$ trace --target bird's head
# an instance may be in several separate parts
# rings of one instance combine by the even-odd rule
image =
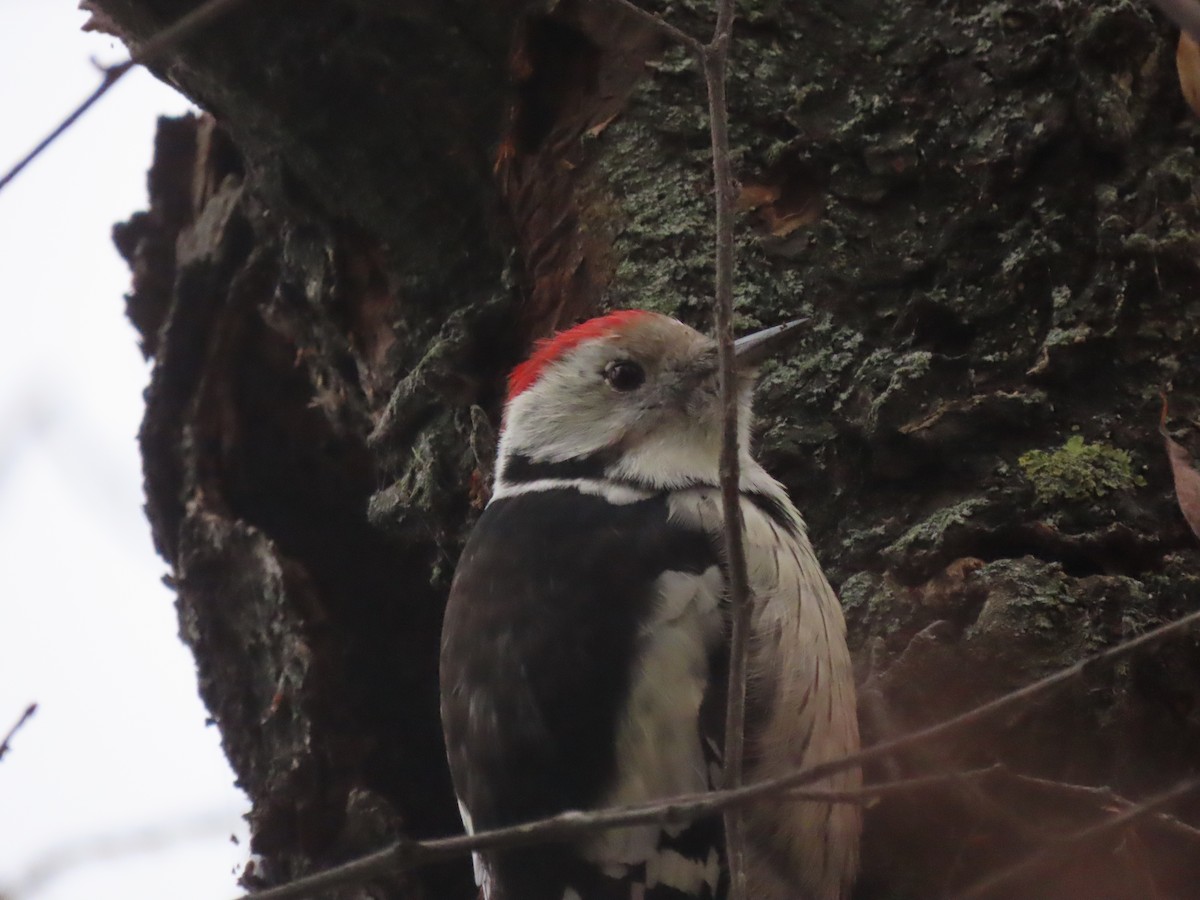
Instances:
[[[596,318],[540,342],[530,357],[510,373],[497,468],[497,486],[540,478],[608,477],[656,488],[674,488],[699,483],[717,484],[722,427],[716,342],[675,319],[656,313],[628,309]],[[735,343],[739,364],[740,423],[742,455],[749,462],[750,403],[755,367],[802,323],[794,322],[745,337]]]

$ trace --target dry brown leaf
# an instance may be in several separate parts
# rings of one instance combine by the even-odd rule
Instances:
[[[771,171],[757,179],[742,181],[736,202],[736,208],[742,212],[754,212],[765,234],[778,238],[786,238],[794,232],[819,220],[823,212],[824,199],[821,180],[809,165],[793,160],[774,166]]]
[[[966,596],[968,582],[972,574],[984,566],[985,562],[981,559],[973,557],[962,557],[951,562],[942,572],[937,574],[923,584],[909,589],[909,594],[924,607],[934,610],[941,614],[949,615],[968,601]]]
[[[1183,96],[1194,113],[1200,116],[1200,46],[1188,33],[1181,33],[1177,47],[1176,60],[1178,75]]]
[[[590,138],[596,138],[616,119],[620,112],[619,109],[598,122],[594,124],[585,131],[586,136]]]
[[[780,196],[780,187],[776,185],[770,185],[752,182],[742,183],[736,202],[736,208],[740,211],[750,211],[776,202]]]
[[[1176,496],[1179,507],[1194,534],[1200,540],[1200,474],[1193,465],[1188,451],[1169,436],[1166,426],[1168,414],[1168,400],[1164,394],[1159,429],[1164,441],[1174,480]]]
[[[809,225],[817,221],[820,215],[821,210],[819,202],[812,202],[798,212],[780,216],[774,207],[766,207],[762,212],[762,217],[770,234],[776,237],[785,237],[803,226]]]

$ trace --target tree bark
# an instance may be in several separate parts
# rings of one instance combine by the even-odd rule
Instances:
[[[270,0],[248,5],[186,43],[158,72],[208,112],[160,124],[148,209],[115,230],[135,277],[128,310],[155,365],[142,435],[148,514],[177,589],[182,636],[195,653],[202,693],[253,808],[254,884],[274,884],[374,849],[399,833],[423,838],[459,830],[437,722],[436,666],[441,610],[458,550],[485,497],[505,372],[536,338],[606,307],[662,310],[703,328],[710,326],[712,202],[704,82],[684,51],[602,0],[472,3],[465,0]],[[764,371],[759,397],[761,455],[804,510],[818,552],[845,604],[860,674],[863,733],[875,741],[945,717],[1200,605],[1199,553],[1176,505],[1158,427],[1159,392],[1170,388],[1178,438],[1200,413],[1198,127],[1181,99],[1173,62],[1176,33],[1133,0],[1034,0],[986,6],[944,0],[784,3],[741,1],[729,83],[735,170],[741,184],[736,299],[744,328],[810,315],[813,328],[792,358]],[[1193,637],[1104,672],[1030,710],[867,773],[872,777],[1004,763],[1015,772],[1143,797],[1196,770],[1200,722],[1200,657]],[[946,897],[1060,833],[1104,818],[1113,800],[1012,778],[938,789],[880,803],[868,812],[860,898]],[[1154,820],[1064,858],[1013,893],[1023,897],[1194,897],[1199,855],[1186,830]],[[99,24],[135,46],[193,5],[183,0],[86,0]],[[472,897],[467,861],[343,895],[400,898]],[[678,0],[653,7],[692,35],[709,33],[711,8]],[[1200,822],[1200,802],[1178,813]]]

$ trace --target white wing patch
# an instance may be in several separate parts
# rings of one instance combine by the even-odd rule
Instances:
[[[472,853],[472,859],[475,884],[482,889],[483,900],[490,900],[493,893],[492,880],[488,869],[480,853]],[[461,799],[456,798],[459,811],[467,835],[473,835],[475,832],[471,816]]]
[[[651,889],[661,884],[688,895],[699,896],[706,885],[711,889],[718,883],[721,873],[720,860],[716,849],[712,849],[704,861],[690,859],[673,850],[661,850],[646,862],[646,888]]]
[[[638,660],[627,706],[617,729],[617,783],[600,806],[629,805],[683,793],[702,792],[710,786],[699,728],[700,707],[709,681],[709,655],[723,638],[723,621],[720,606],[722,583],[719,567],[713,566],[701,574],[666,571],[657,580],[658,604],[637,635]],[[597,863],[611,877],[622,877],[626,866],[652,860],[656,856],[661,826],[648,825],[608,831],[589,841],[583,849],[585,857]]]

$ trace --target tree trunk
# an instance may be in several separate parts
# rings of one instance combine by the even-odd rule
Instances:
[[[182,634],[196,656],[202,693],[253,808],[254,884],[274,884],[377,848],[399,833],[425,838],[459,830],[437,717],[436,665],[441,611],[458,550],[485,497],[504,374],[536,338],[604,308],[634,306],[667,312],[704,329],[710,324],[712,203],[704,84],[684,51],[606,1],[265,0],[244,7],[185,44],[158,72],[209,112],[160,124],[148,209],[115,230],[135,277],[128,310],[155,365],[141,438],[154,539],[174,572]],[[759,393],[761,453],[804,510],[816,548],[847,608],[868,742],[948,716],[1200,605],[1199,552],[1175,504],[1158,425],[1161,391],[1170,387],[1177,424],[1200,415],[1198,128],[1181,99],[1174,64],[1175,32],[1135,0],[1035,0],[987,5],[940,0],[781,3],[742,0],[729,87],[736,172],[741,184],[736,305],[745,328],[809,315],[812,329],[792,358],[765,371]],[[1086,677],[1050,700],[872,769],[870,778],[1004,764],[1014,773],[1144,797],[1198,768],[1200,660],[1190,637]],[[869,810],[860,898],[946,897],[1058,835],[1111,815],[1113,799],[1002,773],[881,803]],[[1007,897],[1196,897],[1198,851],[1187,829],[1155,819],[1058,858]],[[86,0],[98,23],[135,46],[195,4],[190,0]],[[466,861],[345,893],[344,897],[467,898],[474,893]],[[674,0],[654,7],[693,35],[709,32],[711,6]],[[1200,821],[1197,801],[1178,814]]]

